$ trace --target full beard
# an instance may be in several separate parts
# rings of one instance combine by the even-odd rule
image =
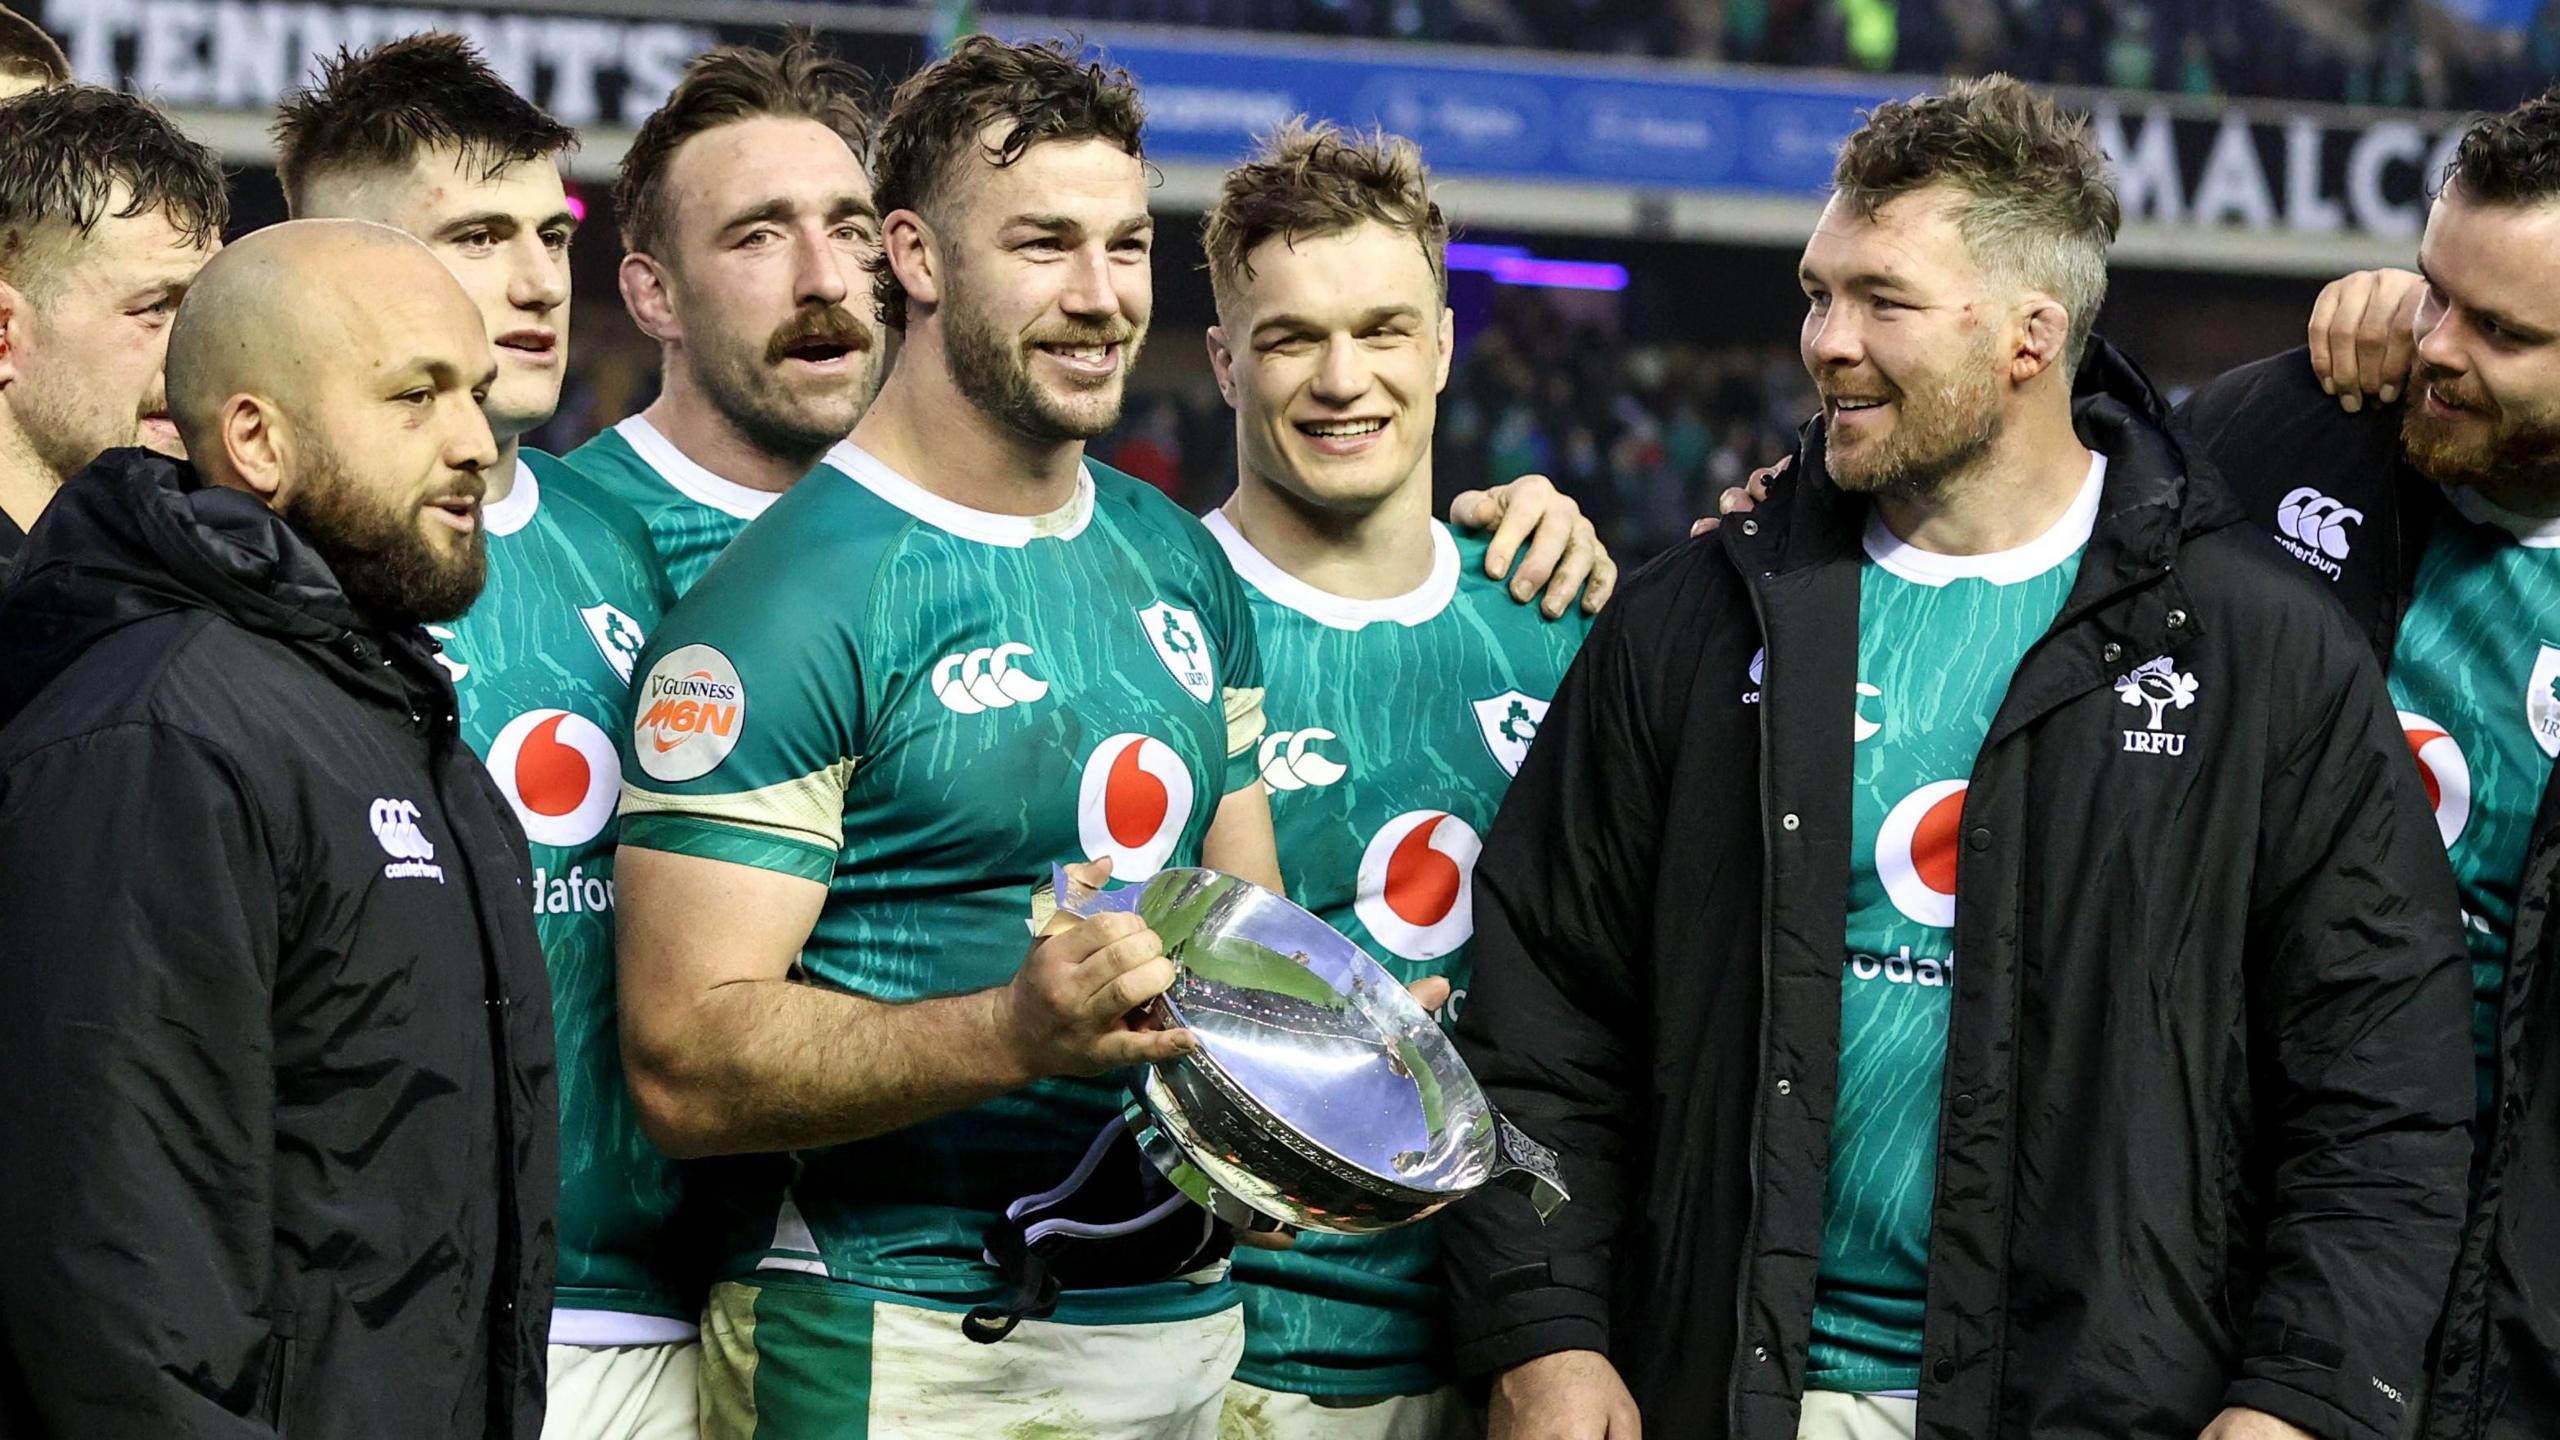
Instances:
[[[2426,479],[2441,486],[2471,488],[2505,509],[2535,515],[2551,513],[2560,503],[2560,416],[2506,412],[2483,417],[2478,438],[2464,438],[2457,424],[2426,415],[2420,399],[2429,387],[2450,388],[2447,377],[2422,365],[2412,379],[2412,395],[2402,414],[2402,450],[2411,467]]]
[[[760,347],[744,343],[707,354],[695,377],[709,401],[756,451],[804,466],[811,465],[848,434],[867,407],[882,369],[877,341],[845,312],[832,310],[813,316],[807,311]],[[784,382],[788,338],[813,331],[837,332],[867,362],[842,385],[806,393]]]
[[[1070,408],[1031,379],[1023,349],[1010,338],[963,307],[952,305],[946,324],[948,366],[954,386],[971,404],[1014,432],[1042,442],[1087,441],[1107,433],[1119,423],[1125,391],[1125,378],[1137,359],[1144,337],[1143,331],[1094,326],[1047,338],[1047,344],[1120,344],[1120,374],[1105,403],[1082,411]]]
[[[455,553],[440,553],[420,529],[417,510],[384,503],[350,475],[336,454],[319,446],[311,469],[280,513],[327,564],[358,612],[395,624],[431,623],[460,618],[479,596],[486,579],[485,530],[475,527]]]
[[[1833,481],[1844,491],[1924,502],[1937,500],[1990,450],[2002,431],[1997,386],[1986,353],[1979,364],[1963,363],[1927,385],[1902,391],[1896,402],[1899,413],[1892,431],[1860,458],[1846,461],[1835,451],[1826,452],[1826,467]]]

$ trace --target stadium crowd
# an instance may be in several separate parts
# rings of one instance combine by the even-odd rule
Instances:
[[[1879,106],[1845,142],[1801,261],[1795,350],[1640,344],[1514,293],[1460,347],[1445,219],[1413,143],[1297,117],[1228,170],[1201,229],[1215,323],[1161,334],[1200,379],[1130,404],[1157,310],[1141,93],[1072,43],[962,37],[889,94],[801,34],[699,54],[618,162],[616,298],[656,352],[656,383],[564,395],[578,226],[561,159],[578,138],[447,33],[338,52],[274,117],[287,220],[236,235],[215,157],[142,97],[75,83],[49,36],[0,10],[0,1093],[0,1434],[32,1440],[1640,1440],[2533,1440],[2560,1432],[2560,1083],[2560,926],[2560,91],[2469,125],[2411,272],[2341,277],[2293,344],[2171,400],[2096,327],[2122,207],[2086,123],[2007,75]],[[1344,1030],[1401,985],[1393,1061],[1350,1073],[1183,1027],[1181,902],[1199,867],[1282,894],[1374,958],[1384,978],[1237,946],[1216,977]],[[1374,1169],[1284,1128],[1308,1113],[1387,1125],[1386,1094],[1430,1142],[1482,1144],[1486,1184],[1419,1190],[1409,1135]],[[1615,534],[1665,553],[1627,579],[1574,495],[1620,495]],[[1437,1020],[1493,1110],[1412,1058]],[[1210,1093],[1261,1128],[1225,1149],[1187,1128]],[[618,416],[552,454],[565,397]]]

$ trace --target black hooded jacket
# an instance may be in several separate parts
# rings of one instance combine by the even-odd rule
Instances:
[[[2560,1083],[2548,1073],[2560,1043],[2560,994],[2549,977],[2560,933],[2551,910],[2560,893],[2560,769],[2553,770],[2540,796],[2527,845],[2497,1032],[2497,1094],[2471,1226],[2449,1291],[2425,1433],[2429,1440],[2550,1440],[2560,1436]],[[2201,387],[2180,410],[2200,449],[2230,476],[2249,517],[2346,606],[2388,668],[2434,525],[2449,507],[2441,490],[2402,462],[2399,407],[2374,405],[2350,415],[2319,388],[2306,351],[2299,349],[2239,368]]]
[[[110,451],[62,489],[28,541],[0,610],[0,1163],[0,1435],[90,1440],[244,1437],[536,1440],[541,1425],[559,1143],[547,985],[530,913],[524,845],[502,797],[456,731],[452,693],[421,630],[367,623],[319,557],[251,495],[199,486],[185,466],[139,450]]]
[[[2328,1440],[2397,1440],[2420,1401],[2423,1345],[2456,1250],[2468,1153],[2467,976],[2450,872],[2371,655],[2340,612],[2269,552],[2208,472],[2183,454],[2148,383],[2101,343],[2080,371],[2079,435],[2110,458],[2100,513],[2069,599],[2015,672],[1972,773],[1961,822],[1953,1000],[1944,1076],[1919,1409],[1922,1440],[2192,1440],[2225,1405],[2262,1409]],[[1495,1104],[1561,1154],[1573,1199],[1545,1227],[1505,1192],[1452,1206],[1444,1230],[1461,1367],[1482,1375],[1568,1348],[1608,1353],[1643,1409],[1648,1436],[1794,1440],[1819,1266],[1841,1021],[1863,503],[1829,483],[1817,426],[1767,504],[1648,566],[1604,613],[1547,715],[1477,865],[1475,973],[1457,1038]],[[2162,722],[2184,740],[2164,748],[2122,700],[2129,671],[2165,655],[2195,696]]]

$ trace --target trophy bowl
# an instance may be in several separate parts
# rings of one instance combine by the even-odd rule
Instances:
[[[1109,909],[1134,910],[1156,933],[1179,971],[1172,987],[1149,1006],[1160,1023],[1190,1029],[1199,1048],[1175,1061],[1148,1066],[1133,1087],[1126,1119],[1148,1157],[1182,1193],[1240,1229],[1370,1233],[1419,1220],[1491,1181],[1525,1192],[1542,1219],[1568,1199],[1551,1152],[1519,1132],[1493,1109],[1444,1032],[1395,977],[1347,937],[1286,898],[1244,879],[1208,869],[1177,867],[1121,891],[1076,893],[1058,876],[1059,907],[1079,916]]]

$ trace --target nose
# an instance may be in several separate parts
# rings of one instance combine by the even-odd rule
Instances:
[[[465,403],[454,408],[458,418],[449,431],[442,459],[452,470],[477,474],[493,466],[497,458],[497,446],[483,407],[465,397]]]
[[[796,244],[794,284],[796,301],[801,305],[838,306],[852,293],[853,280],[847,273],[848,267],[857,263],[834,244],[823,226],[812,225],[802,230]]]
[[[1329,337],[1311,383],[1312,398],[1331,404],[1346,404],[1362,396],[1368,387],[1369,375],[1356,341],[1346,333]]]
[[[514,308],[539,314],[547,314],[565,304],[569,297],[568,261],[565,251],[555,254],[543,241],[539,233],[527,232],[518,237],[516,252],[518,257],[510,277],[508,300]]]
[[[2458,338],[2459,329],[2450,306],[2430,287],[2424,294],[2414,322],[2417,335],[2416,353],[2420,361],[2430,368],[2456,374],[2464,373],[2468,368]]]
[[[1849,316],[1847,307],[1834,304],[1819,315],[1809,314],[1805,323],[1804,348],[1808,369],[1853,367],[1863,359],[1863,342],[1857,326]]]
[[[1060,294],[1060,306],[1067,314],[1092,318],[1107,318],[1119,312],[1118,294],[1112,284],[1108,258],[1100,244],[1078,247],[1066,260],[1068,272]]]

